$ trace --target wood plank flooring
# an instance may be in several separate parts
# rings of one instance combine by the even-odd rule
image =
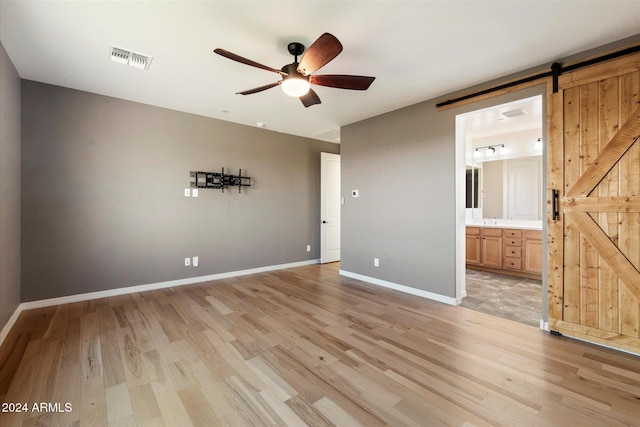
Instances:
[[[0,426],[15,426],[307,426],[623,426],[640,426],[640,358],[562,337],[554,337],[534,327],[376,287],[337,275],[338,264],[308,266],[161,290],[24,311],[0,350],[0,400],[7,411],[9,404],[27,404],[27,412],[0,412]]]

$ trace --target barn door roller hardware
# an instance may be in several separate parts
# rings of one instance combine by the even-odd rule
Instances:
[[[555,62],[551,65],[551,69],[552,85],[553,93],[557,93],[559,89],[559,77],[562,72],[562,66],[559,62]]]
[[[224,192],[225,187],[233,186],[237,186],[240,194],[242,187],[249,187],[251,184],[251,177],[242,176],[242,169],[239,169],[238,175],[226,175],[224,172],[224,168],[222,168],[220,173],[213,172],[195,171],[190,172],[191,183],[190,184],[192,188],[203,188],[220,189]]]
[[[544,78],[551,77],[553,82],[553,93],[558,92],[558,78],[562,73],[571,71],[634,53],[640,52],[640,44],[615,52],[573,64],[568,66],[562,66],[559,62],[554,62],[551,66],[551,71],[541,73],[510,82],[473,93],[441,102],[436,104],[436,108],[438,108],[453,104],[487,94]]]

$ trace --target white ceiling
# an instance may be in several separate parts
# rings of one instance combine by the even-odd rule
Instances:
[[[22,78],[38,81],[253,126],[262,121],[266,129],[318,139],[318,135],[347,124],[543,64],[640,33],[640,1],[296,1],[137,1],[30,1],[0,0],[0,39]],[[305,109],[298,99],[287,97],[278,87],[246,97],[234,93],[277,81],[278,75],[234,62],[212,53],[219,47],[277,69],[293,61],[285,46],[295,40],[308,46],[325,31],[334,34],[345,46],[341,54],[315,74],[358,74],[378,77],[366,92],[314,87],[323,103]],[[148,72],[108,61],[109,44],[154,56]]]

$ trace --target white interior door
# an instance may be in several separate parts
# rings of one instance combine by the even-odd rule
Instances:
[[[541,220],[541,158],[529,158],[527,159],[514,159],[508,160],[507,167],[507,200],[508,202],[506,218],[517,220]]]
[[[321,259],[321,263],[335,262],[340,260],[340,212],[341,207],[340,174],[340,155],[322,152],[321,155]]]

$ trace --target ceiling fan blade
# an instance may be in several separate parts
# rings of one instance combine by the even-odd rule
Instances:
[[[324,33],[307,49],[302,58],[297,69],[303,75],[309,75],[328,63],[333,59],[341,52],[343,48],[339,40],[333,35],[328,33]]]
[[[310,89],[308,93],[300,97],[299,98],[305,107],[309,107],[316,104],[320,104],[322,102],[316,92],[311,89]]]
[[[251,66],[283,75],[288,75],[281,71],[256,62],[240,56],[224,49],[218,48],[214,50],[214,52],[229,59],[239,62],[243,64]]]
[[[312,75],[309,79],[309,83],[319,85],[343,89],[360,90],[367,90],[375,79],[375,77],[348,75]]]
[[[251,89],[242,92],[238,92],[235,94],[247,95],[257,93],[271,88],[280,85],[283,81],[279,81],[277,82],[262,86]]]

